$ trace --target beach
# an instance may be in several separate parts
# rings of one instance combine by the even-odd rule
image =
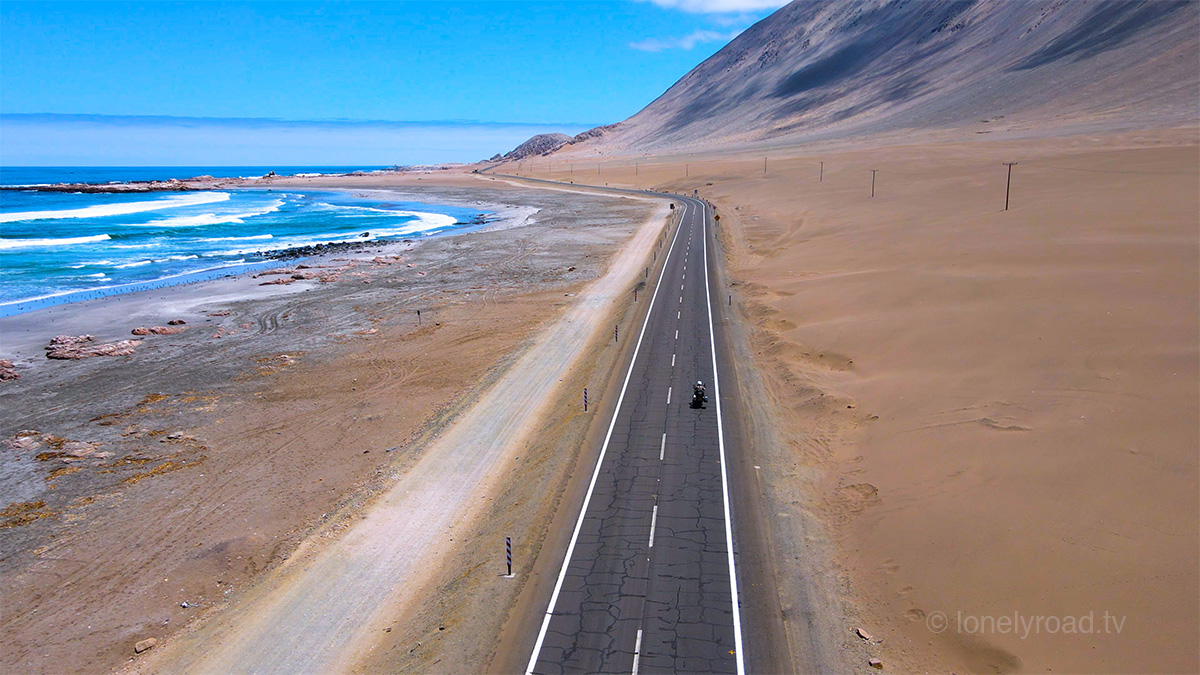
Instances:
[[[17,496],[5,514],[3,564],[6,623],[3,669],[37,673],[117,668],[134,656],[134,644],[149,637],[165,642],[198,617],[218,614],[306,543],[319,550],[420,459],[431,441],[500,376],[609,264],[618,246],[662,207],[653,201],[523,189],[465,174],[433,186],[422,175],[389,182],[387,186],[438,203],[468,202],[501,218],[480,231],[294,261],[290,273],[242,276],[74,303],[0,319],[4,358],[13,358],[20,379],[3,382],[5,491]],[[93,335],[98,343],[139,338],[132,355],[60,361],[46,359],[42,348],[57,334]],[[574,455],[553,446],[532,469],[545,489],[560,490]],[[482,659],[488,656],[467,625],[448,634]],[[133,337],[131,330],[144,326],[183,328],[182,332]],[[500,493],[523,503],[532,496],[505,483]],[[562,434],[579,434],[586,424],[577,418]],[[324,187],[378,188],[339,180]],[[479,550],[462,545],[449,548],[451,556]],[[545,514],[549,505],[533,499],[531,507]],[[301,275],[289,284],[260,284]],[[522,527],[545,528],[536,518]]]

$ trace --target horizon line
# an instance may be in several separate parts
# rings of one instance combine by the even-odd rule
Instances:
[[[134,122],[168,123],[172,122],[239,123],[285,125],[405,126],[431,126],[532,127],[561,126],[593,128],[607,123],[554,121],[548,122],[520,122],[486,121],[463,119],[427,120],[393,120],[338,118],[312,119],[295,119],[260,117],[208,117],[165,115],[123,115],[88,113],[52,113],[48,112],[28,113],[0,112],[0,120],[27,121],[53,121]]]

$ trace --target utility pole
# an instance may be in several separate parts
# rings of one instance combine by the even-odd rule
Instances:
[[[764,175],[768,174],[767,173],[767,157],[764,157],[763,170]]]
[[[823,182],[823,169],[824,161],[820,162],[820,167],[819,182]]]
[[[639,173],[639,167],[638,163],[635,162],[635,175],[636,177]]]
[[[685,177],[690,177],[690,166],[687,164],[685,164]]]
[[[871,169],[872,176],[871,191],[871,197],[873,198],[875,195],[875,181],[876,177],[877,169]]]
[[[1012,167],[1019,162],[1003,162],[1008,167],[1007,171],[1006,194],[1004,211],[1009,210],[1009,203],[1011,183]]]

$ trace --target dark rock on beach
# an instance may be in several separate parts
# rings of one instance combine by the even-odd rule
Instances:
[[[50,343],[45,348],[47,358],[59,360],[76,360],[100,356],[126,356],[134,354],[134,347],[141,344],[141,340],[122,340],[111,343],[96,343],[93,335],[74,336],[60,335],[52,339]]]

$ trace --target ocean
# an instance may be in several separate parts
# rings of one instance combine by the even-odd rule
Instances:
[[[95,194],[40,192],[32,190],[0,191],[0,317],[105,295],[202,280],[279,264],[261,253],[331,242],[396,240],[429,236],[476,227],[480,211],[467,208],[387,199],[386,193],[283,189],[225,189],[179,193]],[[208,175],[217,177],[260,176],[274,169],[280,175],[339,173],[376,170],[383,167],[38,167],[34,168],[0,167],[0,184],[17,185],[169,179]]]

